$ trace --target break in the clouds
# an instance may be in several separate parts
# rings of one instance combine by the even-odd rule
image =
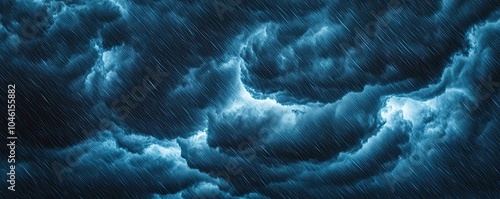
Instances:
[[[267,2],[246,0],[178,1],[96,0],[22,1],[2,0],[0,6],[0,82],[17,84],[17,125],[19,134],[16,193],[0,192],[8,197],[79,198],[333,198],[388,197],[399,198],[468,197],[491,198],[500,197],[500,159],[496,156],[500,151],[500,93],[500,3],[496,1],[424,1],[395,0],[383,2],[339,1],[279,1]],[[7,172],[7,164],[2,161],[0,172]]]

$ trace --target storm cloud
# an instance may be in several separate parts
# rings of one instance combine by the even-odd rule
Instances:
[[[500,9],[500,1],[467,1],[451,0],[418,2],[409,0],[375,1],[280,1],[266,2],[249,0],[179,1],[148,1],[126,0],[84,1],[75,0],[37,1],[2,0],[0,7],[0,81],[3,87],[10,83],[16,84],[16,123],[19,133],[16,193],[1,188],[6,197],[76,198],[346,198],[377,197],[390,198],[469,197],[494,198],[500,196],[500,160],[497,156],[500,151]],[[2,160],[0,172],[8,173],[8,164]],[[3,88],[0,95],[8,96]],[[8,152],[2,147],[4,158]]]

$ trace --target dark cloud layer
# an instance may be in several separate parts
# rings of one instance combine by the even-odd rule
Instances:
[[[0,81],[3,87],[9,83],[16,83],[17,126],[19,131],[16,193],[1,191],[7,198],[336,198],[388,197],[397,198],[473,197],[486,198],[500,197],[500,159],[496,156],[500,151],[500,93],[500,1],[415,1],[405,0],[383,1],[244,1],[237,0],[191,1],[148,1],[126,0],[87,1],[71,0],[49,1],[24,1],[0,0]],[[2,160],[0,172],[7,173],[8,164]],[[2,147],[3,158],[8,153]]]
[[[474,24],[488,16],[490,12],[496,9],[493,2],[488,2],[440,3],[419,4],[403,1],[386,1],[388,3],[346,1],[331,4],[328,8],[301,18],[295,18],[282,22],[269,22],[253,36],[249,38],[241,54],[248,64],[243,81],[249,86],[255,89],[256,95],[266,95],[276,93],[280,102],[286,103],[290,101],[311,101],[334,102],[350,91],[361,91],[365,85],[382,84],[390,84],[408,79],[414,79],[420,88],[437,79],[449,57],[463,46],[465,32]],[[426,14],[423,10],[431,13]]]

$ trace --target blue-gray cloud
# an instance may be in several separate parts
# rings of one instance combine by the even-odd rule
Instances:
[[[151,1],[129,0],[88,1],[74,0],[50,1],[24,1],[2,0],[0,8],[0,84],[15,83],[19,91],[16,99],[19,133],[18,191],[16,197],[68,198],[274,198],[447,197],[500,197],[499,146],[500,39],[499,1],[424,1],[397,0],[384,2],[328,1],[280,1],[274,2],[227,0],[201,1]],[[3,161],[0,172],[8,172]]]

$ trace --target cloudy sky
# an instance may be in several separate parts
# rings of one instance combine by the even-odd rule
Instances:
[[[412,198],[500,197],[500,16],[500,0],[432,0],[422,1],[404,0],[376,1],[313,0],[309,1],[285,0],[270,1],[236,0],[0,0],[0,59],[1,107],[5,107],[8,83],[16,83],[16,127],[18,133],[15,194],[7,190],[6,175],[2,175],[1,193],[9,198],[320,198]],[[8,173],[8,161],[2,160],[0,173]],[[7,147],[2,146],[2,156],[6,159]]]

